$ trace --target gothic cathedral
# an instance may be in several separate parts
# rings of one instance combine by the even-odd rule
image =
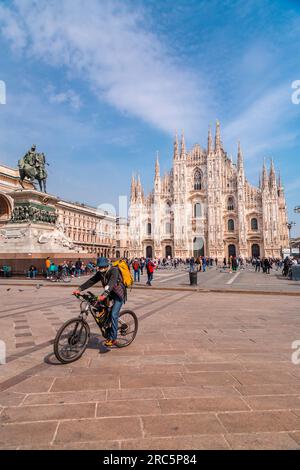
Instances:
[[[214,146],[211,131],[209,129],[207,149],[203,149],[197,144],[188,152],[186,148],[184,135],[182,135],[180,149],[176,133],[174,145],[173,167],[169,173],[161,178],[158,157],[155,167],[154,190],[146,197],[139,179],[132,178],[129,217],[128,246],[130,257],[172,257],[185,258],[199,255],[222,259],[230,256],[253,257],[251,256],[281,257],[282,249],[288,247],[288,234],[285,196],[280,177],[276,178],[273,161],[267,174],[265,162],[258,187],[252,186],[245,178],[243,156],[239,143],[238,147],[237,164],[233,163],[223,148],[220,135],[220,126],[217,121]]]

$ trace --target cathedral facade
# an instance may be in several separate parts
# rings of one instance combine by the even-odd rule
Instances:
[[[254,187],[247,181],[244,170],[243,154],[239,143],[236,165],[223,149],[220,133],[220,125],[217,121],[214,143],[210,129],[206,150],[197,144],[188,152],[183,134],[180,145],[176,134],[174,145],[173,166],[170,172],[161,177],[158,157],[155,166],[154,188],[152,192],[146,196],[139,178],[132,177],[129,216],[128,239],[129,256],[160,258],[167,257],[187,258],[193,256],[207,256],[221,260],[230,256],[253,257],[251,256],[281,257],[283,249],[289,246],[286,203],[284,192],[280,177],[276,177],[273,161],[268,172],[264,163],[258,187]]]

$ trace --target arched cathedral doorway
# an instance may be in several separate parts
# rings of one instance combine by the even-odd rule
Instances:
[[[228,247],[228,257],[232,257],[230,256],[235,257],[236,255],[236,246],[232,244],[231,243]]]
[[[260,257],[260,248],[258,244],[253,244],[251,248],[252,256],[253,257],[255,258]]]
[[[153,251],[152,246],[147,246],[146,249],[146,258],[153,258]]]
[[[171,257],[172,257],[172,247],[169,245],[167,245],[165,249],[165,254],[166,258]]]

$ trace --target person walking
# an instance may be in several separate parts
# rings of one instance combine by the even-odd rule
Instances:
[[[271,266],[270,261],[268,258],[265,258],[264,263],[264,272],[268,274],[270,274],[270,270]]]
[[[237,271],[238,266],[238,262],[236,257],[234,256],[232,259],[232,269],[234,272]]]
[[[66,276],[68,275],[68,264],[66,260],[65,259],[62,265],[63,274]]]
[[[82,264],[82,262],[80,258],[79,257],[75,264],[75,276],[79,278],[80,278],[81,274]]]
[[[73,277],[74,274],[73,269],[73,262],[70,260],[68,263],[68,267],[69,275]]]
[[[140,282],[140,263],[138,259],[137,258],[133,261],[132,265],[134,273],[134,282]]]
[[[147,285],[151,286],[152,285],[151,283],[153,279],[155,264],[149,258],[147,265],[146,264],[148,278],[147,283]]]
[[[52,262],[49,269],[50,279],[53,279],[53,275],[54,277],[58,272],[58,265],[57,265],[53,262]]]
[[[195,261],[194,257],[191,257],[189,261],[190,267],[190,272],[194,272],[195,270]]]
[[[51,261],[50,257],[47,257],[45,261],[46,272],[46,276],[48,280],[50,276],[50,271]]]

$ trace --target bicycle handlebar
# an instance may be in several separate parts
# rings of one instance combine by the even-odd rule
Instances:
[[[88,302],[93,304],[94,303],[98,301],[98,299],[97,295],[93,294],[92,292],[88,291],[87,294],[80,294],[82,293],[77,294],[73,293],[74,296],[78,299],[82,298],[84,300]]]
[[[74,294],[71,294],[78,298],[80,298],[80,297],[86,300],[90,298],[96,298],[98,297],[93,294],[94,293],[89,292],[86,294],[77,293],[79,294],[72,293]]]

